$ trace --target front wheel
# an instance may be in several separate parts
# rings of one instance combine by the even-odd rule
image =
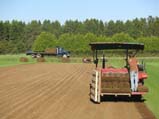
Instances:
[[[32,58],[37,58],[37,55],[33,54],[32,55],[31,54]]]
[[[133,101],[137,101],[138,102],[142,101],[142,95],[133,95],[132,97]]]
[[[37,54],[37,58],[41,58],[43,56],[41,54]]]

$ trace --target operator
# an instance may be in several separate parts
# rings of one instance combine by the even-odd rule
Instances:
[[[129,57],[128,61],[130,69],[130,74],[131,88],[132,91],[137,91],[138,83],[138,65],[137,67],[138,63],[138,62],[134,54],[132,52],[130,55],[129,53]]]

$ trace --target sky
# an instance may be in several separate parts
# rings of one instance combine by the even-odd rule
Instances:
[[[0,0],[0,20],[6,21],[7,20],[12,21],[13,19],[15,20],[29,22],[32,20],[40,20],[42,21],[46,19],[53,21],[57,20],[63,23],[67,20],[75,20],[84,21],[84,20],[93,18],[97,19],[102,20],[105,22],[111,20],[124,20],[122,21],[131,20],[137,18],[147,18],[148,16],[159,17],[159,0]]]

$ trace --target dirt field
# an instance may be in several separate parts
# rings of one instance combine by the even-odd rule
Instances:
[[[96,104],[92,103],[89,99],[89,83],[91,76],[91,72],[94,66],[87,64],[56,64],[36,63],[38,64],[22,65],[16,66],[8,68],[0,68],[0,119],[155,119],[150,111],[146,107],[143,102],[123,101],[112,101],[105,100],[100,104]]]

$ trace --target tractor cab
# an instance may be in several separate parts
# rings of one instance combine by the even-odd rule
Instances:
[[[100,100],[101,96],[108,95],[116,95],[114,96],[121,95],[127,95],[131,97],[133,95],[137,95],[142,96],[142,95],[147,93],[148,92],[148,88],[144,86],[144,81],[147,77],[147,75],[145,71],[145,67],[144,63],[140,64],[138,64],[138,87],[136,92],[132,91],[131,88],[130,73],[128,59],[129,52],[133,52],[132,51],[136,54],[139,50],[140,51],[144,50],[144,44],[140,43],[128,43],[110,42],[94,42],[89,44],[93,53],[93,60],[95,64],[96,65],[92,76],[94,77],[91,79],[90,86],[90,99],[94,101],[95,102],[100,102]],[[107,63],[106,55],[104,51],[105,50],[115,50],[124,52],[125,61],[125,65],[123,67],[117,68],[116,68],[112,66],[108,66]],[[99,55],[103,56],[100,59]],[[102,62],[101,63],[101,64],[98,63]]]

